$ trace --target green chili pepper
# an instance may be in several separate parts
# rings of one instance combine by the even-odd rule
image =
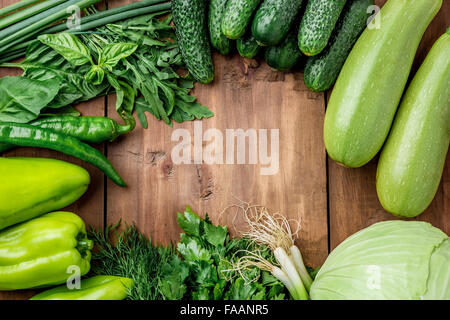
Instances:
[[[30,125],[13,123],[0,123],[0,143],[13,144],[17,146],[35,147],[46,148],[61,152],[68,155],[73,156],[89,163],[97,167],[105,173],[113,182],[122,187],[127,186],[123,180],[106,157],[96,149],[84,143],[73,137],[58,133],[53,130],[35,127]]]
[[[1,179],[0,188],[0,230],[15,224],[29,220],[43,214],[63,208],[73,203],[83,195],[88,188],[90,181],[89,173],[84,169],[76,165],[62,161],[53,159],[41,158],[0,157],[0,175]]]
[[[29,300],[122,300],[126,298],[130,289],[133,285],[133,280],[128,278],[112,276],[94,276],[94,277],[82,280],[79,289],[69,289],[66,284],[43,292],[34,296]]]
[[[90,268],[91,250],[93,246],[93,242],[87,238],[85,225],[81,218],[75,214],[67,212],[53,212],[11,227],[0,232],[0,290],[11,290],[35,288],[62,284],[77,272],[79,276],[86,274]]]
[[[124,126],[120,125],[112,119],[104,117],[85,117],[63,116],[58,116],[39,119],[28,124],[33,126],[46,129],[50,129],[58,133],[68,135],[88,143],[98,144],[107,141],[112,141],[121,135],[129,132],[135,128],[135,122],[131,122]],[[10,150],[17,146],[10,144],[0,143],[0,153]]]

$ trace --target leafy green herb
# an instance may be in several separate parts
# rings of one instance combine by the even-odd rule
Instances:
[[[152,245],[134,226],[128,227],[120,234],[114,230],[115,242],[110,240],[110,236],[117,225],[107,229],[105,233],[92,231],[90,236],[97,245],[98,251],[93,254],[92,273],[131,277],[134,281],[135,285],[130,294],[130,299],[206,300],[204,299],[227,300],[235,299],[244,300],[285,299],[287,291],[280,281],[267,272],[254,267],[243,270],[239,273],[231,271],[233,264],[241,255],[244,250],[258,250],[265,259],[274,260],[269,248],[255,244],[252,240],[245,239],[230,239],[226,227],[213,225],[207,216],[203,220],[188,207],[183,214],[178,213],[178,223],[185,233],[181,234],[176,251],[172,246],[164,247]],[[253,282],[246,282],[242,276],[243,273],[246,279],[253,279]]]
[[[60,80],[37,80],[20,77],[4,77],[0,79],[0,121],[7,122],[25,123],[36,119],[39,115],[42,109],[48,105],[56,96],[60,88]]]
[[[70,63],[75,66],[78,66],[89,63],[93,64],[92,58],[88,48],[74,35],[70,33],[59,33],[57,34],[47,34],[39,36],[38,39],[40,41],[44,44],[52,48],[66,59]]]

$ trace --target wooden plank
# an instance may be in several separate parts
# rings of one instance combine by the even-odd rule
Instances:
[[[53,158],[58,159],[76,164],[88,170],[91,177],[91,183],[85,195],[77,202],[62,210],[70,211],[78,214],[82,217],[86,224],[98,228],[103,228],[104,216],[104,177],[103,173],[93,166],[82,161],[51,150],[31,148],[22,148],[5,153],[3,156],[15,156],[38,157]],[[85,116],[103,116],[105,112],[105,98],[102,97],[77,105],[77,109]],[[30,297],[35,292],[31,291],[23,291],[19,292],[0,292],[0,300],[5,299],[22,299]],[[0,77],[18,75],[22,73],[20,69],[0,68]],[[1,7],[17,2],[17,0],[0,0]],[[97,148],[103,151],[103,144]]]
[[[176,222],[176,213],[188,205],[201,214],[208,212],[213,221],[218,222],[220,213],[226,207],[237,202],[234,197],[257,204],[267,205],[271,210],[282,212],[290,218],[303,220],[300,240],[307,264],[316,266],[323,262],[328,252],[325,154],[321,135],[324,112],[323,95],[309,92],[305,87],[300,73],[286,74],[274,72],[265,64],[254,70],[248,70],[241,58],[215,55],[216,79],[212,85],[198,85],[194,93],[202,104],[209,106],[215,113],[215,117],[202,122],[203,132],[211,128],[217,129],[225,135],[225,129],[280,129],[279,172],[272,176],[260,175],[260,165],[193,164],[189,165],[175,165],[171,158],[171,151],[178,142],[171,142],[171,134],[176,129],[187,129],[193,138],[194,123],[175,124],[173,128],[149,118],[151,127],[146,131],[140,127],[108,146],[108,156],[128,184],[125,190],[108,181],[107,212],[107,223],[116,223],[119,219],[136,223],[143,232],[150,233],[154,241],[166,243],[178,240],[180,230]],[[114,97],[109,98],[109,115],[115,118]],[[231,224],[233,218],[225,215],[220,223]],[[110,7],[130,1],[109,1]]]
[[[368,165],[358,169],[348,169],[338,165],[328,158],[329,172],[330,231],[330,240],[331,248],[335,247],[350,235],[376,222],[392,219],[396,218],[384,210],[378,200],[375,183],[377,159],[372,160]],[[434,200],[431,205],[417,220],[428,221],[450,235],[450,222],[449,218],[450,208],[450,157],[448,157],[441,184]],[[446,28],[450,23],[450,1],[444,1],[443,7],[426,32],[418,50],[411,75],[419,68],[434,42],[444,33]],[[380,7],[386,0],[376,1]]]

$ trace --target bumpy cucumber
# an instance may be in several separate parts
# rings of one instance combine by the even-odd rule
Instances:
[[[442,5],[442,0],[415,0],[413,5],[408,0],[388,0],[381,10],[380,19],[380,28],[367,28],[357,41],[343,67],[330,98],[326,113],[324,125],[324,135],[325,145],[330,157],[337,162],[349,167],[359,167],[367,163],[378,153],[386,139],[406,84],[416,52],[422,37],[427,27]]]
[[[210,37],[211,42],[212,46],[218,50],[221,54],[226,55],[230,53],[232,46],[231,40],[226,37],[222,32],[221,26],[225,10],[226,4],[228,0],[210,0],[208,21]]]
[[[297,42],[297,29],[298,28],[294,27],[283,41],[282,43],[277,46],[270,47],[266,49],[265,55],[265,59],[268,65],[274,69],[280,71],[285,71],[289,70],[296,65],[302,56],[302,54],[298,47]]]
[[[308,56],[313,56],[318,54],[326,47],[345,4],[347,0],[308,0],[308,2],[305,13],[301,22],[298,37],[298,43],[299,47],[304,54]]]
[[[368,7],[374,4],[374,0],[353,0],[346,4],[327,47],[319,54],[308,58],[305,69],[304,76],[305,83],[308,88],[314,91],[319,92],[328,90],[335,82],[353,46],[365,28],[369,17]]]
[[[435,195],[441,179],[450,142],[450,29],[447,34],[443,35],[435,44],[414,78],[405,95],[396,117],[390,134],[381,154],[377,172],[377,191],[380,202],[386,210],[397,216],[412,218],[419,215],[429,206]]]
[[[247,33],[245,36],[237,40],[237,49],[240,55],[243,57],[251,59],[255,57],[259,52],[261,48],[261,47],[251,33]]]
[[[208,83],[212,81],[214,77],[214,68],[211,55],[211,51],[208,36],[206,9],[206,4],[205,0],[199,0],[195,1],[187,0],[172,0],[172,13],[176,31],[176,37],[185,63],[192,76],[198,81],[202,83]]]
[[[252,34],[261,44],[269,46],[274,46],[280,43],[286,37],[294,22],[304,0],[264,0],[256,13],[252,23]]]
[[[234,40],[238,39],[244,35],[247,27],[251,21],[254,12],[260,3],[260,0],[228,0],[225,11],[222,23],[222,30],[223,34],[229,38]]]

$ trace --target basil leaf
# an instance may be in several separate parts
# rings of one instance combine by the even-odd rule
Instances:
[[[4,77],[0,79],[0,121],[9,122],[26,123],[37,118],[43,108],[53,100],[58,93],[61,83],[58,79],[52,79],[40,81],[17,76],[15,77]]]
[[[89,63],[92,63],[92,59],[89,50],[75,35],[68,33],[59,33],[55,34],[45,34],[38,37],[38,40],[45,44],[53,49],[61,55],[70,63],[75,66],[78,66]]]
[[[105,74],[105,72],[101,67],[97,65],[93,65],[85,75],[85,77],[86,81],[90,82],[95,85],[99,85],[103,82]]]
[[[139,45],[132,43],[113,43],[105,46],[100,54],[99,61],[99,66],[107,68],[111,73],[114,66],[115,67],[121,59],[123,59],[131,55],[135,52]]]

